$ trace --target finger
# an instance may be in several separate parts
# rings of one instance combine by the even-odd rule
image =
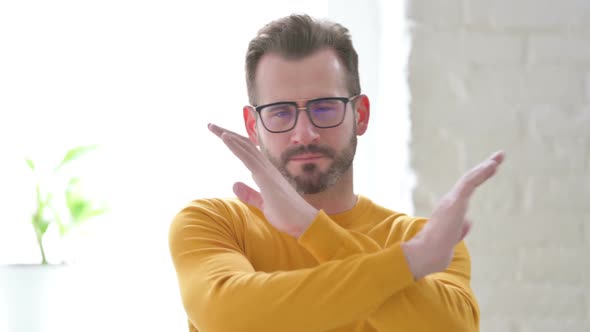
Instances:
[[[263,200],[261,194],[257,191],[245,184],[241,182],[236,182],[233,186],[233,191],[239,199],[245,203],[253,206],[259,209],[259,210],[263,210]]]
[[[460,198],[467,199],[470,197],[475,189],[487,180],[493,175],[494,175],[500,163],[494,159],[488,159],[475,167],[471,170],[461,179],[457,185],[458,194]],[[502,155],[495,157],[502,161]]]
[[[490,157],[490,159],[495,161],[496,163],[501,164],[503,161],[505,157],[505,153],[503,151],[499,151],[495,153]]]
[[[257,173],[262,166],[261,153],[254,147],[250,141],[244,141],[237,138],[233,135],[226,133],[222,133],[220,137],[226,145],[232,152],[235,156],[239,158],[246,167],[253,173]]]
[[[224,135],[229,135],[233,137],[238,138],[241,140],[249,141],[249,139],[230,130],[221,127],[210,123],[209,125],[208,123],[208,129],[216,135],[221,138]]]
[[[208,123],[208,129],[212,132],[219,137],[226,131],[225,129],[218,126],[210,123],[209,125]]]
[[[222,139],[227,144],[230,140],[234,140],[246,145],[243,146],[252,153],[257,153],[258,151],[257,147],[247,138],[232,131],[218,126],[213,124],[208,124],[209,130]]]
[[[472,228],[472,224],[473,224],[471,220],[465,219],[465,220],[462,226],[461,235],[459,241],[459,242],[461,241],[468,235]]]

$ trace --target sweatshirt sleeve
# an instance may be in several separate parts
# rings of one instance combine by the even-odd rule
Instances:
[[[399,244],[374,253],[352,255],[344,259],[322,263],[316,267],[292,271],[280,271],[269,273],[255,271],[240,248],[236,232],[223,214],[191,205],[180,212],[171,225],[169,236],[170,251],[177,274],[182,301],[189,319],[200,331],[260,331],[323,331],[364,319],[378,308],[391,296],[415,282],[407,266],[398,262],[404,259],[403,252]]]
[[[427,276],[415,283],[394,293],[376,310],[367,319],[378,331],[388,331],[395,327],[401,330],[424,331],[479,331],[479,309],[470,285],[470,258],[465,244],[461,242],[455,248],[453,260],[445,271]],[[372,253],[380,251],[381,247],[367,235],[342,228],[321,210],[313,223],[299,239],[299,243],[321,262],[349,257],[363,253]],[[403,220],[398,221],[405,225],[399,229],[394,229],[396,222],[390,220],[389,233],[384,247],[398,246],[416,235],[428,220],[402,216]],[[410,269],[402,253],[402,259],[394,263],[405,269]]]

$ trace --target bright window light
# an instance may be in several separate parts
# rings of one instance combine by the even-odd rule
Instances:
[[[247,170],[207,129],[207,123],[213,122],[243,134],[242,106],[247,103],[244,69],[244,56],[248,42],[262,25],[273,19],[293,13],[305,13],[338,21],[350,29],[360,58],[361,86],[372,102],[371,124],[366,135],[360,138],[355,167],[355,190],[392,209],[412,214],[411,193],[413,178],[408,166],[409,115],[405,76],[407,52],[403,16],[403,1],[342,1],[314,0],[282,1],[262,0],[240,1],[106,1],[7,1],[0,4],[0,204],[0,264],[21,263],[38,263],[40,259],[30,219],[34,203],[34,179],[23,158],[32,157],[42,169],[57,163],[68,148],[83,144],[97,144],[99,149],[78,165],[90,193],[108,202],[111,212],[88,222],[65,244],[57,241],[57,229],[47,240],[50,261],[59,262],[62,258],[74,263],[85,277],[77,285],[88,290],[84,307],[77,318],[111,317],[94,323],[91,330],[186,331],[187,327],[168,250],[168,227],[173,216],[190,200],[203,197],[232,197],[232,183],[242,181],[254,185]]]

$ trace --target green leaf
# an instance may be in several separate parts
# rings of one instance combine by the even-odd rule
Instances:
[[[39,219],[39,223],[38,227],[41,237],[44,235],[48,228],[51,222],[48,220],[44,218]]]
[[[95,145],[85,145],[87,146],[82,146],[76,147],[68,151],[65,156],[61,162],[55,169],[55,171],[56,171],[60,170],[63,166],[77,159],[91,151],[96,149],[98,147]]]
[[[82,222],[87,219],[87,216],[89,212],[90,209],[91,211],[91,206],[89,202],[82,199],[76,199],[78,200],[71,201],[69,205],[70,211],[72,217],[72,221],[76,223],[78,223]]]
[[[59,229],[60,236],[64,236],[67,232],[69,229],[66,224],[64,224],[60,215],[56,209],[52,206],[48,206],[51,211],[53,215],[54,220],[57,224]]]
[[[49,192],[48,194],[47,192],[45,199],[45,203],[44,205],[48,206],[52,206],[53,201],[54,197],[54,193]]]
[[[110,211],[110,209],[106,208],[102,207],[104,208],[96,208],[89,212],[88,215],[89,218],[94,217],[105,214],[106,213]]]
[[[80,200],[83,200],[81,193],[81,189],[80,178],[74,177],[69,180],[66,189],[65,195],[67,207],[71,210],[76,209],[78,204]]]
[[[41,239],[47,230],[49,225],[51,221],[43,217],[43,209],[40,210],[38,210],[36,214],[34,214],[32,219],[32,223],[35,229],[38,238]]]
[[[80,200],[73,201],[69,206],[72,219],[72,222],[76,224],[80,224],[91,218],[101,215],[107,212],[109,210],[105,208],[95,208],[92,203],[88,200],[78,199]]]
[[[35,171],[35,166],[33,161],[29,158],[27,158],[26,161],[29,167],[32,171]]]
[[[66,190],[66,204],[70,212],[71,217],[73,223],[80,223],[84,221],[90,217],[94,209],[93,210],[92,204],[89,200],[85,199],[81,193],[82,192],[82,188],[80,183],[80,179],[75,177],[71,179],[68,183]]]

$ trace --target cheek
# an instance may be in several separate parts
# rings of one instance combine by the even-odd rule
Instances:
[[[341,150],[341,149],[349,144],[352,135],[355,135],[354,128],[352,121],[346,121],[336,128],[329,129],[322,133],[321,135],[323,143],[328,145],[337,150]]]
[[[266,134],[258,137],[262,138],[261,139],[261,143],[267,151],[273,155],[278,156],[288,145],[288,138],[284,137],[284,135],[276,135],[278,134],[270,135]]]

